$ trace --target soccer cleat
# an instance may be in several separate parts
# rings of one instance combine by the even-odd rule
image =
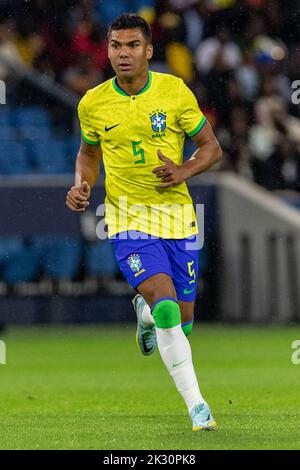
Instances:
[[[137,316],[136,342],[140,351],[145,355],[149,355],[153,353],[157,347],[156,332],[155,325],[145,325],[141,318],[143,309],[147,304],[144,299],[140,294],[137,294],[132,301],[133,306]]]
[[[204,402],[200,404],[195,405],[190,412],[190,414],[192,421],[192,431],[210,430],[214,430],[217,428],[217,424],[212,415],[208,404]]]

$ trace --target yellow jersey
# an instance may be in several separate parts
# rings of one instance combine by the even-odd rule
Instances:
[[[196,98],[180,78],[171,75],[149,71],[148,83],[138,94],[130,96],[120,88],[115,77],[88,91],[79,104],[78,109],[82,138],[90,145],[101,145],[105,175],[105,221],[108,227],[108,237],[130,230],[137,230],[155,236],[166,238],[184,238],[199,232],[192,202],[185,182],[168,188],[159,188],[160,179],[151,171],[156,167],[164,165],[157,155],[158,150],[178,165],[182,164],[185,134],[191,137],[200,131],[206,120],[198,105]]]

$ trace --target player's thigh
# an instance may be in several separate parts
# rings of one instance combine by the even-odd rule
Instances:
[[[142,295],[150,307],[156,302],[160,299],[165,298],[176,298],[176,293],[174,285],[171,277],[164,273],[158,273],[145,280],[140,284],[137,287],[138,292]]]
[[[190,305],[185,306],[185,303],[189,304],[194,303],[196,296],[198,280],[199,260],[199,249],[196,241],[198,236],[195,236],[184,239],[165,240],[164,243],[172,269],[172,277],[176,292],[178,301],[182,301],[184,315],[191,315],[192,306]]]
[[[188,322],[192,320],[194,316],[194,310],[195,302],[193,301],[187,302],[179,300],[179,307],[180,307],[182,323],[184,323]]]

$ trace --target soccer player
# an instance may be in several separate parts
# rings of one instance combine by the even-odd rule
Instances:
[[[91,191],[98,178],[100,161],[102,157],[105,169],[106,207],[105,220],[107,224],[109,240],[113,243],[115,253],[120,269],[129,283],[138,293],[133,302],[137,317],[137,342],[143,355],[151,355],[157,347],[167,369],[186,404],[192,421],[192,430],[216,429],[216,423],[207,404],[200,391],[193,364],[190,344],[186,337],[192,330],[197,281],[199,249],[195,249],[198,230],[192,202],[185,183],[187,179],[206,170],[220,160],[222,152],[210,125],[199,108],[195,97],[181,79],[168,74],[151,72],[147,66],[153,52],[150,27],[142,18],[134,14],[123,14],[111,24],[108,34],[108,55],[116,76],[87,92],[80,102],[78,109],[82,138],[76,164],[75,184],[67,194],[66,204],[71,210],[81,212],[87,208]],[[197,149],[188,161],[182,162],[183,144],[186,133],[197,144]]]

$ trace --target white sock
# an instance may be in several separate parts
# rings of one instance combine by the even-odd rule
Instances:
[[[190,344],[183,332],[180,324],[172,328],[163,329],[161,328],[156,328],[158,348],[162,359],[169,372],[173,379],[178,390],[182,396],[190,412],[193,407],[197,404],[205,402],[200,392],[197,379],[192,361],[192,357]]]
[[[142,308],[141,316],[142,322],[146,325],[154,325],[155,323],[153,317],[151,313],[151,310],[148,304],[146,303],[145,303],[143,308],[138,306],[138,308]],[[142,305],[143,305],[142,301],[141,304]]]

